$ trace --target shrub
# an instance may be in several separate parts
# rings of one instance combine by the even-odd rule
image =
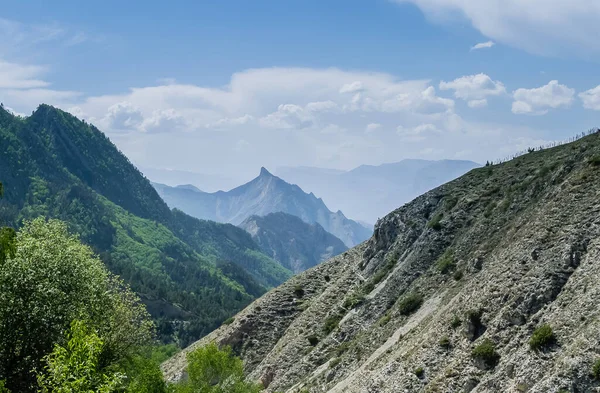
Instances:
[[[600,359],[599,359],[595,361],[592,367],[591,373],[593,378],[597,380],[600,380]]]
[[[319,340],[317,336],[313,334],[313,335],[308,336],[307,338],[311,346],[316,346],[319,342]]]
[[[390,314],[385,314],[384,316],[379,319],[378,324],[380,326],[385,326],[391,319],[391,318]]]
[[[235,320],[235,318],[233,317],[231,317],[227,319],[223,322],[223,325],[228,325],[232,324]]]
[[[545,324],[536,329],[532,335],[529,341],[530,348],[536,351],[551,344],[555,341],[555,337],[552,330],[551,325]]]
[[[89,392],[110,393],[115,392],[125,378],[123,374],[103,371],[99,365],[103,344],[102,340],[81,321],[74,321],[71,326],[68,342],[65,348],[57,344],[52,353],[44,358],[47,363],[44,373],[38,374],[37,378],[41,393],[58,392]]]
[[[417,293],[411,293],[403,298],[400,302],[398,308],[399,306],[399,311],[401,315],[410,315],[415,311],[420,308],[420,307],[423,302],[423,298],[421,294]]]
[[[445,336],[440,339],[439,344],[442,348],[448,348],[451,346],[450,339],[446,336]]]
[[[422,378],[424,375],[424,371],[423,367],[419,367],[414,370],[414,374],[419,378]]]
[[[436,268],[440,273],[445,274],[449,272],[455,268],[455,263],[453,255],[453,251],[449,248],[444,253],[438,260],[436,263]]]
[[[234,392],[257,393],[261,390],[261,386],[251,382],[247,382],[244,377],[242,360],[234,356],[230,347],[226,347],[219,349],[217,345],[213,343],[197,349],[187,355],[188,366],[187,369],[189,379],[185,382],[176,385],[175,392]]]
[[[342,360],[338,357],[334,358],[329,362],[329,368],[335,368],[341,361]]]
[[[305,293],[303,287],[299,285],[296,285],[294,288],[294,294],[297,298],[301,298],[303,297]]]
[[[356,307],[362,303],[364,301],[365,297],[362,291],[356,291],[352,293],[352,294],[345,298],[344,302],[342,306],[344,308],[348,310],[352,309]]]
[[[435,215],[434,216],[428,223],[427,225],[428,227],[437,231],[438,231],[442,228],[441,223],[441,221],[443,217],[443,213],[440,212]]]
[[[454,329],[455,329],[461,326],[462,322],[460,318],[459,317],[455,315],[450,323],[451,328]]]
[[[335,314],[337,315],[333,315],[326,318],[325,323],[323,329],[326,334],[328,334],[332,332],[336,329],[337,329],[340,321],[341,321],[342,317],[340,314]]]
[[[500,358],[499,354],[495,351],[495,345],[490,339],[485,339],[484,341],[473,349],[471,355],[474,360],[482,362],[488,367],[491,368],[495,367]]]
[[[463,270],[458,270],[453,274],[453,278],[457,281],[459,281],[463,278],[464,274]]]
[[[600,156],[598,155],[597,155],[590,158],[589,161],[592,166],[600,166]]]

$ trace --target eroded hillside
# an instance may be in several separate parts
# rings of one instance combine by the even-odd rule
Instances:
[[[600,135],[596,133],[569,144],[528,154],[503,164],[477,169],[412,201],[378,222],[371,240],[298,276],[259,299],[235,317],[233,323],[222,327],[195,345],[212,340],[232,346],[244,359],[250,378],[262,381],[269,392],[592,392],[600,386],[591,374],[593,363],[600,359],[600,238]],[[162,366],[168,377],[176,379],[184,375],[184,352]],[[546,335],[531,343],[535,330],[546,324]]]

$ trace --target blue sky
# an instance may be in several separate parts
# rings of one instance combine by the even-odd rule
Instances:
[[[530,145],[561,139],[600,124],[600,77],[598,72],[600,45],[594,38],[600,7],[595,0],[533,0],[526,2],[514,0],[369,0],[330,0],[250,1],[225,0],[164,2],[148,1],[59,2],[29,1],[4,3],[0,25],[0,94],[5,105],[20,113],[28,113],[42,102],[54,104],[98,125],[138,166],[216,174],[238,181],[252,177],[262,165],[272,168],[297,164],[348,169],[364,163],[377,164],[413,157],[432,159],[457,158],[480,161],[499,158]],[[471,47],[484,43],[491,43],[478,50]]]

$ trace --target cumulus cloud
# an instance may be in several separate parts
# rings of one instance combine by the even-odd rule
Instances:
[[[600,84],[599,86],[581,93],[579,94],[579,98],[582,100],[584,108],[593,110],[600,111]]]
[[[185,129],[186,127],[186,122],[183,116],[175,110],[171,108],[167,109],[154,111],[151,116],[143,120],[139,127],[139,130],[145,132],[170,132]]]
[[[354,81],[354,82],[346,84],[345,84],[340,88],[339,92],[342,94],[359,92],[363,90],[363,86],[361,82],[359,81]]]
[[[468,101],[468,106],[472,108],[479,108],[487,105],[487,101],[486,97],[491,96],[499,96],[506,93],[506,89],[502,82],[493,80],[487,75],[481,72],[480,74],[464,76],[449,82],[441,81],[439,86],[441,90],[454,90],[454,97]]]
[[[123,130],[136,129],[141,126],[144,120],[144,117],[140,109],[130,102],[125,101],[114,104],[109,107],[104,119],[104,120],[109,128],[117,130]]]
[[[478,43],[471,47],[471,51],[477,50],[490,48],[494,46],[495,46],[495,42],[491,41],[486,41],[488,42]]]
[[[536,88],[529,89],[521,88],[514,91],[513,95],[514,101],[512,105],[512,112],[516,114],[535,114],[539,115],[547,113],[550,108],[556,109],[556,108],[570,106],[574,99],[575,90],[570,88],[565,85],[561,85],[557,80],[552,80],[546,85]]]
[[[551,55],[576,53],[583,56],[600,53],[600,42],[592,32],[596,30],[597,22],[600,18],[600,2],[593,0],[550,1],[544,0],[481,0],[477,1],[459,0],[391,0],[400,3],[412,3],[419,7],[430,19],[442,23],[454,18],[466,19],[484,35],[496,41],[511,45],[534,53]]]
[[[429,123],[424,123],[426,124],[421,124],[414,127],[410,127],[398,126],[396,132],[398,136],[400,136],[403,141],[412,142],[417,142],[426,140],[429,137],[434,136],[440,133],[441,131],[436,125]]]

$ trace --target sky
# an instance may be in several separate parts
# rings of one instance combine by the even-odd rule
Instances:
[[[562,140],[600,125],[600,41],[596,39],[600,7],[598,0],[321,0],[119,1],[85,2],[70,0],[57,1],[6,1],[0,13],[0,101],[17,114],[28,115],[41,103],[52,104],[96,125],[144,172],[164,175],[169,172],[208,174],[225,188],[257,176],[261,167],[308,166],[342,169],[400,161],[406,158],[441,159],[467,159],[482,163],[502,158],[531,147]]]

